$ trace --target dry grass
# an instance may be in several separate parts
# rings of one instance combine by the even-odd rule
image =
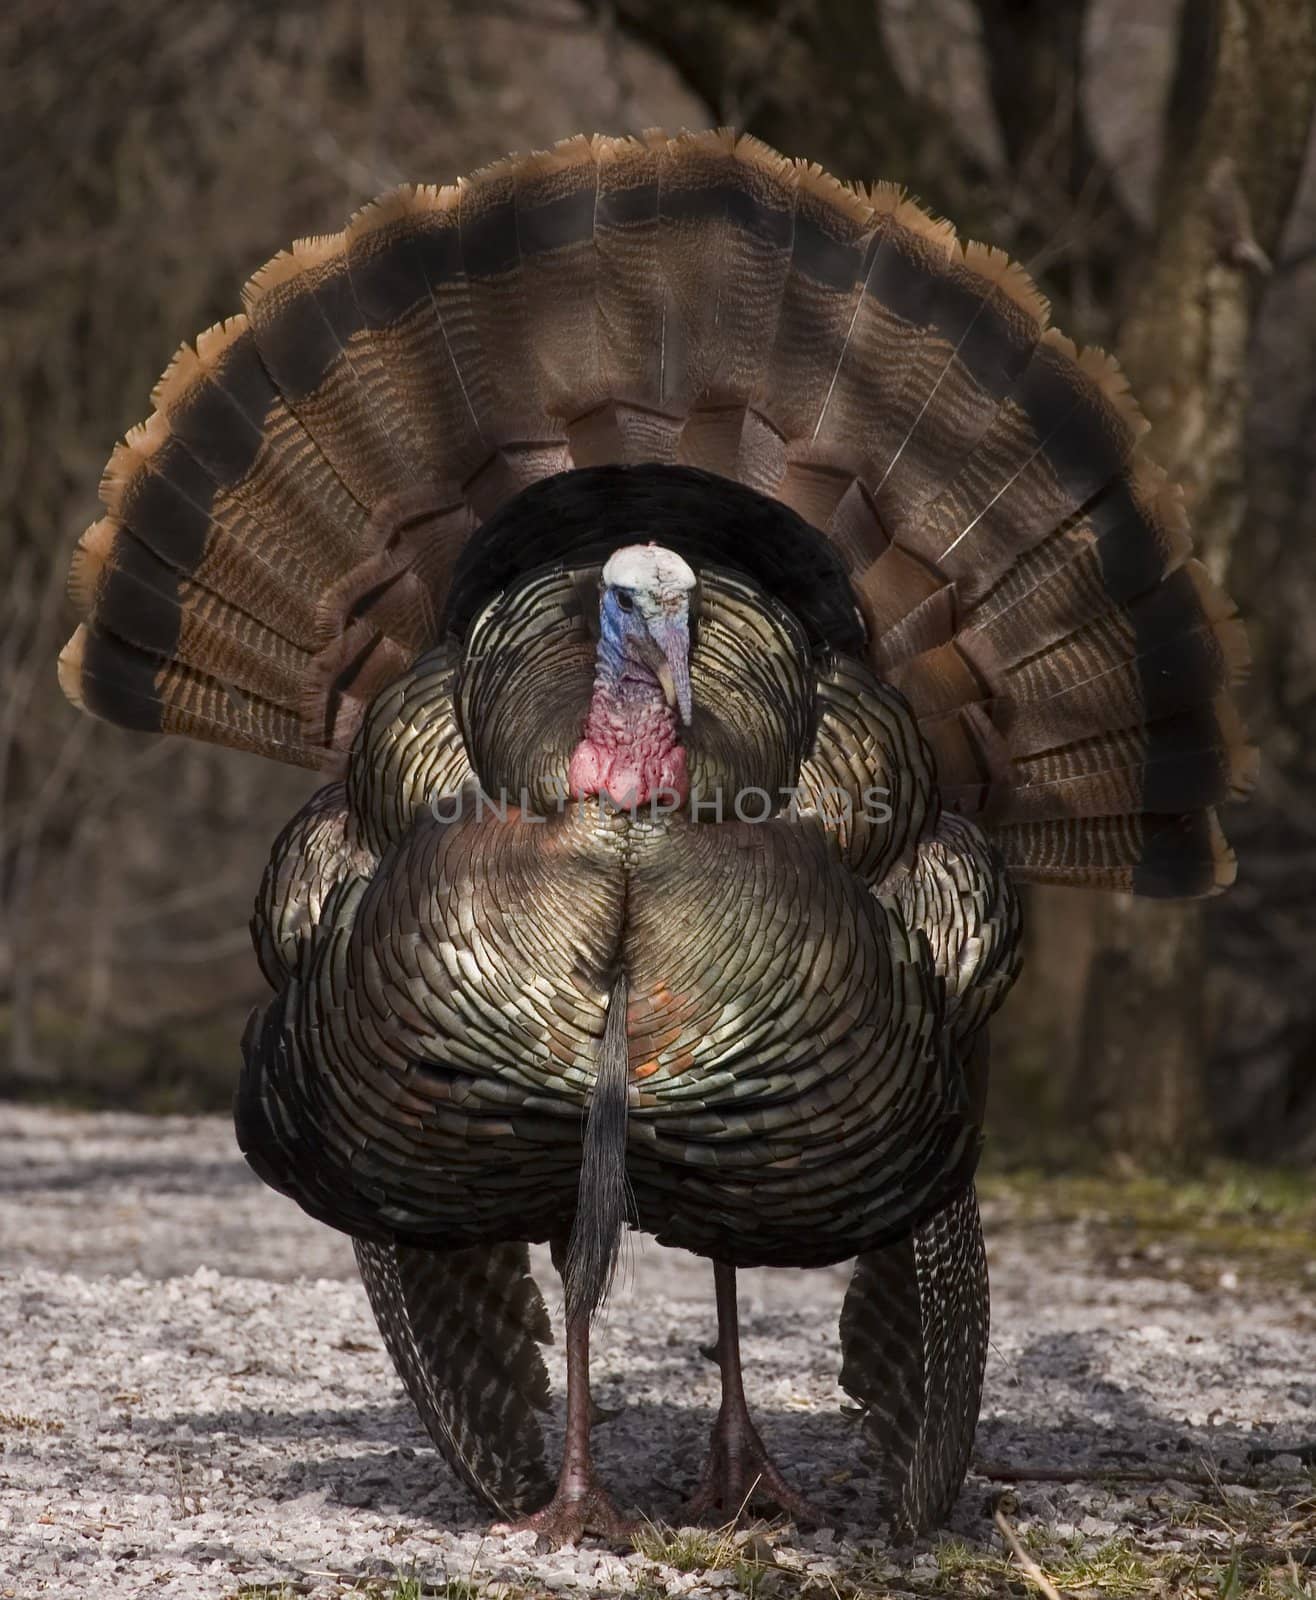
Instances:
[[[1316,1180],[1308,1172],[1215,1162],[1195,1179],[1116,1171],[1068,1176],[1028,1169],[986,1173],[978,1187],[991,1221],[1050,1234],[1079,1227],[1114,1273],[1175,1277],[1202,1289],[1236,1289],[1259,1283],[1316,1288],[1311,1242],[1316,1235]]]
[[[732,1521],[712,1530],[690,1527],[677,1529],[651,1523],[633,1537],[634,1550],[658,1568],[666,1568],[681,1574],[719,1574],[719,1582],[752,1599],[778,1592],[782,1584],[797,1582],[791,1569],[778,1564],[775,1547],[778,1531],[768,1524],[745,1524]],[[666,1593],[661,1572],[656,1570],[646,1574],[642,1596]]]
[[[57,1434],[63,1432],[65,1424],[61,1420],[50,1418],[43,1418],[20,1413],[10,1413],[0,1412],[0,1431]]]

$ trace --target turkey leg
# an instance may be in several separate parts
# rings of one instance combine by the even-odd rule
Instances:
[[[726,1519],[735,1518],[752,1499],[770,1501],[798,1521],[818,1525],[823,1520],[807,1501],[787,1484],[765,1447],[748,1413],[741,1368],[735,1267],[714,1262],[714,1272],[718,1321],[716,1356],[721,1374],[722,1402],[712,1431],[709,1456],[699,1485],[684,1514],[689,1521],[698,1521],[715,1510]]]
[[[514,1523],[497,1526],[493,1532],[510,1533],[530,1530],[548,1537],[555,1546],[574,1542],[589,1532],[611,1540],[625,1540],[639,1527],[639,1521],[623,1517],[598,1479],[591,1459],[590,1442],[592,1411],[589,1382],[589,1314],[568,1318],[566,1331],[567,1391],[567,1427],[557,1488],[551,1500],[538,1511]]]

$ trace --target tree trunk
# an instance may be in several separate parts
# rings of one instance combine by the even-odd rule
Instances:
[[[1119,340],[1122,362],[1153,427],[1148,449],[1183,485],[1198,547],[1216,577],[1224,580],[1244,512],[1244,431],[1248,388],[1247,351],[1265,275],[1296,188],[1316,97],[1316,13],[1309,0],[1196,0],[1184,8],[1178,69],[1168,111],[1158,233]],[[1191,1160],[1203,1149],[1208,1127],[1203,1088],[1209,1017],[1201,908],[1140,903],[1122,897],[1093,907],[1097,950],[1089,973],[1071,1102],[1100,1144],[1145,1160]]]
[[[948,118],[922,104],[904,85],[888,53],[876,0],[830,0],[826,5],[775,0],[586,0],[588,10],[604,24],[613,22],[670,62],[690,89],[708,104],[713,119],[755,135],[784,152],[819,162],[840,178],[867,181],[880,177],[899,177],[935,208],[960,217],[987,171]]]
[[[1017,193],[1029,198],[1020,210],[1013,247],[1034,274],[1043,274],[1070,336],[1083,336],[1091,326],[1112,327],[1123,304],[1125,287],[1142,242],[1142,230],[1094,139],[1083,92],[1084,43],[1092,0],[977,0],[990,96]]]

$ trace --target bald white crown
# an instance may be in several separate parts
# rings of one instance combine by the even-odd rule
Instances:
[[[696,583],[696,575],[686,561],[676,552],[653,543],[624,546],[610,556],[602,571],[602,581],[605,586],[644,591],[692,590]]]

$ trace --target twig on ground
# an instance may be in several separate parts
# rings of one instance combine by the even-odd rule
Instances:
[[[1219,1489],[1220,1475],[1218,1470],[1211,1471],[1170,1465],[1160,1466],[1109,1466],[1075,1467],[1017,1466],[1007,1463],[988,1461],[975,1461],[970,1469],[980,1477],[999,1482],[1048,1482],[1064,1484],[1112,1481],[1143,1483],[1174,1482]],[[1252,1472],[1230,1472],[1229,1481],[1245,1481]]]
[[[1063,1600],[1062,1596],[1035,1561],[1024,1549],[1010,1523],[1001,1511],[994,1512],[994,1520],[1023,1573],[1032,1581],[1047,1600]]]

